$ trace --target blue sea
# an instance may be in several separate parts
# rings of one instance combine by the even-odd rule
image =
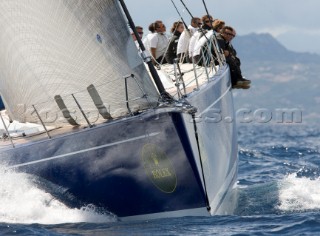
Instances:
[[[206,217],[191,217],[134,222],[121,222],[113,215],[99,215],[94,208],[89,206],[81,210],[69,209],[33,184],[29,177],[22,174],[0,172],[0,235],[125,235],[276,235],[320,235],[320,156],[320,126],[300,124],[243,124],[238,127],[239,151],[239,166],[238,183],[235,190],[238,194],[238,206],[233,215]]]

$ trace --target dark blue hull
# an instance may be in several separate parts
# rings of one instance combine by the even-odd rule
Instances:
[[[189,140],[185,138],[187,132],[182,125],[182,113],[174,111],[169,112],[159,110],[158,114],[152,112],[122,121],[103,125],[72,134],[18,147],[1,153],[1,160],[9,167],[38,176],[45,180],[50,182],[62,189],[56,197],[63,201],[71,207],[80,207],[90,203],[109,211],[120,217],[139,215],[206,207],[205,193],[201,182],[201,178],[197,168]],[[56,188],[53,192],[57,192]]]
[[[0,110],[6,109],[5,108],[1,95],[0,97]]]

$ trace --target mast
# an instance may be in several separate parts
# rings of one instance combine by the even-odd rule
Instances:
[[[127,8],[123,0],[119,0],[119,1],[128,20],[129,25],[132,30],[134,34],[137,39],[139,46],[142,52],[142,55],[144,60],[147,64],[149,68],[151,74],[154,80],[158,90],[161,96],[165,95],[166,96],[167,96],[167,92],[166,92],[164,87],[156,70],[151,60],[151,58],[146,56],[145,52],[146,50],[141,39],[138,34],[136,30],[135,25]]]

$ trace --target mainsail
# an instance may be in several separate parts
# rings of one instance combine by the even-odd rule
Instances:
[[[62,113],[55,100],[56,96],[61,97],[64,103],[76,121],[82,124],[84,120],[74,99],[74,97],[91,120],[97,119],[98,111],[87,89],[90,85],[94,85],[100,97],[112,117],[152,106],[157,102],[158,92],[149,76],[133,42],[130,35],[127,24],[117,0],[0,0],[0,92],[9,113],[15,120],[34,122],[38,120],[34,107],[46,123],[58,121]],[[125,86],[125,76],[131,76],[127,79],[127,86]],[[126,93],[129,101],[126,101]]]

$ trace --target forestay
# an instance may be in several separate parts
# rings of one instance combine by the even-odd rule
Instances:
[[[53,97],[60,95],[73,117],[81,124],[84,120],[72,95],[73,94],[91,121],[97,118],[98,111],[87,90],[87,86],[94,85],[108,111],[114,117],[128,112],[126,101],[125,77],[133,73],[136,78],[128,77],[128,94],[130,110],[134,111],[146,108],[156,104],[158,97],[158,92],[150,78],[132,40],[124,17],[117,0],[0,0],[0,92],[9,113],[14,120],[34,122],[38,121],[33,105],[39,112],[44,122],[49,123],[63,120],[61,112]],[[142,95],[147,94],[148,99]]]

